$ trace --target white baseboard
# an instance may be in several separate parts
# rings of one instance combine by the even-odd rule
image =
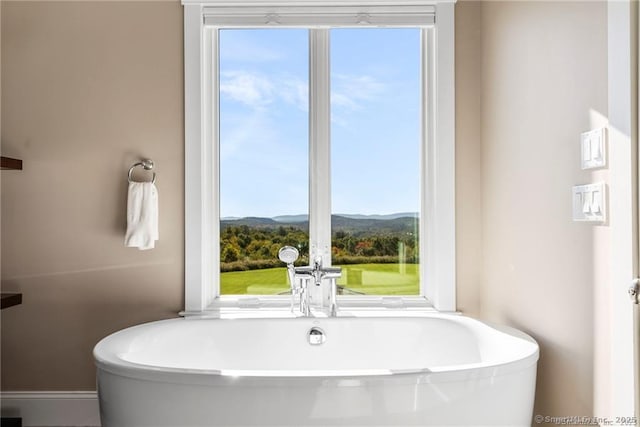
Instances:
[[[0,393],[1,412],[3,417],[22,417],[23,427],[96,427],[100,426],[98,399],[96,391],[73,391],[69,392],[49,391],[45,392],[39,391],[26,391],[14,392],[9,391]]]

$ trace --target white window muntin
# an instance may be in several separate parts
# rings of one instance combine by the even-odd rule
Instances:
[[[219,214],[219,132],[217,107],[219,89],[218,66],[218,31],[223,28],[310,27],[310,206],[310,259],[319,255],[330,264],[331,228],[330,142],[329,63],[329,27],[347,27],[406,26],[422,28],[422,124],[420,244],[420,275],[421,297],[404,297],[401,305],[425,304],[427,298],[438,310],[455,311],[454,123],[453,74],[453,3],[446,2],[435,5],[353,8],[329,6],[268,8],[264,7],[205,7],[200,3],[185,3],[185,140],[185,313],[199,313],[215,306],[272,305],[286,302],[287,298],[270,296],[252,297],[220,297]],[[355,305],[378,305],[386,299],[378,296],[342,297]],[[439,27],[433,25],[436,11],[443,18]]]

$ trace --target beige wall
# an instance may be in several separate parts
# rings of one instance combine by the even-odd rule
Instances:
[[[482,38],[481,3],[476,1],[463,2],[459,0],[455,9],[456,43],[455,41],[456,81],[456,239],[457,284],[456,295],[457,309],[467,314],[476,316],[480,314],[480,290],[482,263],[482,169],[481,165],[482,153],[481,100],[482,84]]]
[[[95,390],[95,377],[91,349],[101,337],[129,325],[176,315],[183,306],[183,121],[182,8],[178,2],[3,2],[2,11],[2,153],[24,159],[23,172],[2,172],[2,289],[23,292],[23,305],[2,310],[2,390]],[[160,210],[160,241],[152,252],[123,247],[126,201],[126,173],[130,165],[142,157],[152,158],[156,163]]]
[[[601,124],[607,114],[607,2],[485,2],[482,6],[482,199],[483,258],[481,296],[481,316],[486,319],[515,326],[533,335],[541,347],[535,412],[544,415],[592,415],[594,408],[594,291],[605,277],[607,257],[597,256],[607,249],[596,246],[607,227],[572,223],[571,186],[593,181],[592,175],[580,169],[579,134]]]

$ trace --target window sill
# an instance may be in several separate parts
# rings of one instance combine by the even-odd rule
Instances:
[[[223,296],[218,298],[204,310],[200,312],[182,311],[180,315],[186,317],[238,318],[288,318],[301,317],[291,312],[291,299],[287,296],[260,297],[256,296]],[[338,317],[389,316],[404,315],[410,313],[438,312],[426,298],[417,296],[413,297],[400,297],[378,296],[358,297],[347,296],[338,298]],[[327,317],[325,312],[314,312],[312,317]]]

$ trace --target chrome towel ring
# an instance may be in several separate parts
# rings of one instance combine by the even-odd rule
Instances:
[[[134,168],[141,166],[145,170],[151,170],[154,168],[154,164],[153,160],[149,159],[145,159],[132,165],[128,172],[128,182],[130,183],[134,182],[132,178],[132,175]],[[151,183],[155,183],[156,179],[156,174],[154,170]]]

